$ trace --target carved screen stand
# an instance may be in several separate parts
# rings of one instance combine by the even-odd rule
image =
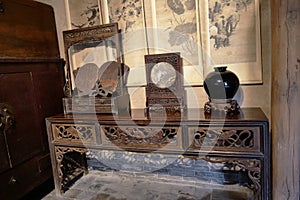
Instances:
[[[160,54],[145,55],[146,73],[147,80],[146,93],[146,105],[148,109],[149,113],[159,113],[164,111],[169,115],[180,115],[185,108],[185,95],[183,87],[182,61],[179,53],[166,53]]]
[[[67,97],[63,99],[64,105],[65,113],[113,113],[128,112],[130,108],[129,101],[129,96],[125,88],[125,83],[129,68],[123,66],[121,62],[119,32],[117,23],[109,24],[65,31],[63,33],[66,58],[67,58],[66,65],[67,69],[65,91]]]

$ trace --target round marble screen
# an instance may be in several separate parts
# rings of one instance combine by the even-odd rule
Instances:
[[[160,62],[156,64],[152,67],[151,74],[150,73],[151,80],[157,87],[162,88],[168,88],[174,84],[176,80],[176,71],[172,65],[166,62]]]

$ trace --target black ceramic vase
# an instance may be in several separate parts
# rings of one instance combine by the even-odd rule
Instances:
[[[233,98],[237,91],[239,87],[239,80],[237,76],[231,71],[227,70],[227,66],[223,66],[221,67],[216,67],[214,68],[215,72],[210,72],[206,77],[204,81],[204,88],[210,99],[211,100],[230,100]]]

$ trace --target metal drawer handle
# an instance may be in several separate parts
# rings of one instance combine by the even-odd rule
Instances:
[[[12,176],[9,182],[10,185],[13,185],[17,183],[17,180],[13,177]]]
[[[15,122],[15,118],[12,110],[13,110],[11,106],[7,104],[3,103],[0,103],[0,133],[3,132],[3,133],[7,131],[13,126],[14,126]]]

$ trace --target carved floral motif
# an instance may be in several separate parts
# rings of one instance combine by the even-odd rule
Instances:
[[[95,129],[94,125],[54,125],[54,132],[56,139],[63,140],[72,140],[70,141],[76,140],[80,140],[84,142],[94,142],[95,140]]]
[[[184,100],[177,98],[164,98],[160,99],[156,98],[149,98],[148,101],[149,104],[153,105],[157,104],[158,105],[177,105],[175,104],[180,105],[183,101]]]
[[[77,39],[83,37],[95,37],[96,35],[97,40],[101,39],[103,36],[103,39],[108,36],[102,35],[104,33],[110,33],[112,34],[116,32],[116,27],[112,26],[106,26],[106,27],[95,29],[91,29],[83,30],[79,32],[74,32],[66,33],[65,36],[66,39],[70,39],[74,38]]]
[[[175,96],[174,92],[172,92],[176,90],[176,85],[172,84],[174,85],[172,85],[168,88],[160,88],[156,86],[156,85],[152,83],[148,83],[147,90],[147,92],[152,93],[160,94],[161,95],[165,95],[169,93],[173,96]]]

